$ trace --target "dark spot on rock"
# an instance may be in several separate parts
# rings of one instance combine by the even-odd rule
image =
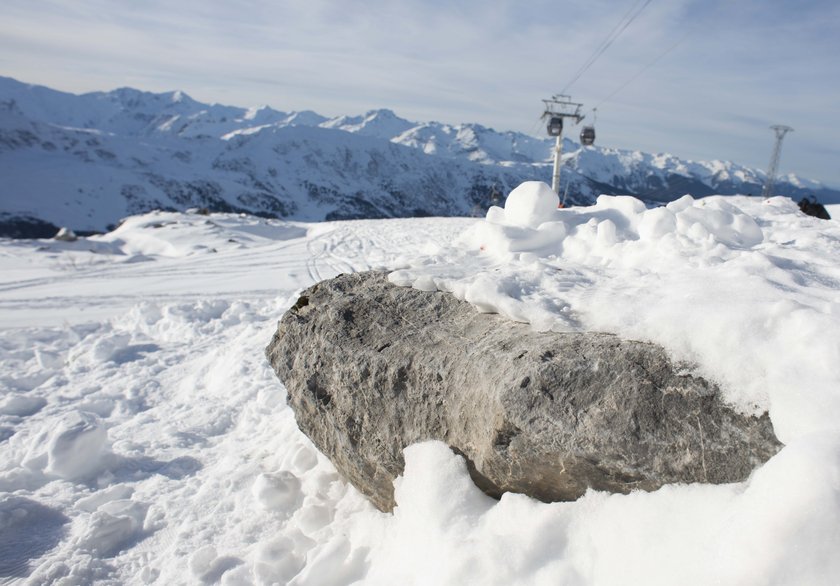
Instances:
[[[355,447],[358,443],[361,433],[361,426],[355,418],[351,417],[347,417],[345,421],[345,426],[347,433],[347,437],[351,445]]]
[[[497,430],[493,440],[494,447],[498,450],[507,450],[511,443],[514,437],[515,437],[522,431],[514,425],[507,423],[505,423],[501,428]]]
[[[313,376],[308,379],[307,380],[306,384],[308,389],[317,402],[324,407],[326,407],[330,405],[332,398],[328,390],[318,383],[317,377]]]
[[[292,307],[291,310],[294,311],[298,311],[309,304],[309,297],[305,295],[301,295]]]
[[[631,432],[634,438],[640,440],[642,434],[638,416],[634,411],[631,417]]]
[[[331,401],[331,397],[329,393],[326,389],[322,388],[317,388],[315,395],[316,400],[320,403],[325,407],[329,406]]]
[[[408,375],[407,368],[403,366],[397,369],[394,383],[393,388],[394,395],[398,395],[403,393],[407,389]]]

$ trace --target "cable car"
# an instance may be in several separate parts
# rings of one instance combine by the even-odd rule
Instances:
[[[550,117],[547,127],[548,135],[554,137],[560,136],[562,132],[563,126],[563,121],[562,117],[556,116]]]
[[[580,141],[583,146],[590,146],[594,144],[596,135],[594,126],[588,125],[590,126],[584,126],[580,134]]]

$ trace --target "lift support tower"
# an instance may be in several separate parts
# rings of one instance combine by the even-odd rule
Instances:
[[[562,150],[562,139],[563,123],[565,118],[573,118],[575,123],[579,123],[584,117],[580,112],[583,104],[571,102],[570,96],[564,95],[555,95],[548,99],[544,99],[545,108],[542,118],[548,120],[547,127],[548,135],[556,138],[554,153],[554,161],[552,181],[552,190],[559,195],[560,183],[560,165]]]
[[[770,127],[775,132],[776,140],[767,174],[766,182],[763,189],[762,197],[766,199],[773,195],[773,190],[779,164],[782,142],[787,133],[793,131],[793,128],[783,125],[774,125]]]

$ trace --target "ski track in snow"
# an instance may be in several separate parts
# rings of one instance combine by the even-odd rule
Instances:
[[[383,515],[347,484],[297,427],[282,388],[262,355],[279,319],[303,288],[342,272],[401,268],[455,287],[467,268],[502,283],[485,301],[516,317],[529,297],[547,292],[555,301],[530,306],[535,313],[550,311],[574,329],[576,315],[563,306],[563,299],[582,299],[592,290],[648,299],[658,281],[657,271],[637,265],[622,270],[592,257],[584,241],[605,255],[616,249],[614,225],[581,224],[577,237],[565,239],[567,258],[543,258],[538,271],[525,256],[507,268],[472,249],[459,249],[467,264],[448,266],[444,261],[477,220],[442,218],[302,224],[235,216],[156,213],[130,218],[113,233],[71,243],[0,240],[0,582],[18,584],[290,584],[294,585],[401,584],[833,584],[840,574],[836,553],[840,520],[840,440],[825,432],[791,444],[742,484],[669,486],[654,492],[615,496],[592,491],[574,503],[544,504],[510,493],[497,502],[477,491],[462,462],[440,443],[418,444],[406,450],[406,473],[396,484],[397,510]],[[834,223],[820,233],[781,209],[764,249],[772,263],[740,283],[746,295],[755,284],[809,293],[808,303],[835,305],[840,272],[827,253],[809,262],[792,243],[831,250],[840,240]],[[683,265],[714,260],[737,270],[746,249],[724,253],[698,239]],[[714,286],[686,281],[677,290],[712,291]],[[830,358],[836,350],[815,342],[815,353]],[[660,255],[643,257],[671,263],[673,255],[663,247]],[[530,279],[544,284],[523,296]],[[588,261],[575,264],[572,253]]]

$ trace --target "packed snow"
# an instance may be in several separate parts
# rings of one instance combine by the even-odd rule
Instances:
[[[791,200],[736,197],[684,198],[654,210],[629,197],[601,197],[592,207],[557,209],[557,196],[543,183],[525,183],[483,219],[434,218],[305,224],[236,215],[158,212],[128,218],[114,232],[73,242],[0,240],[0,579],[27,584],[495,584],[792,584],[836,584],[840,579],[840,342],[840,223],[805,217]],[[497,312],[542,330],[599,330],[662,344],[673,356],[720,384],[726,400],[747,413],[768,411],[785,448],[744,482],[730,485],[670,485],[656,491],[616,495],[591,491],[576,502],[547,504],[513,493],[494,501],[473,486],[462,459],[438,442],[407,447],[405,474],[396,481],[394,514],[376,511],[303,436],[263,353],[279,319],[304,287],[337,274],[374,268],[390,270],[393,283],[449,291],[485,312]]]

